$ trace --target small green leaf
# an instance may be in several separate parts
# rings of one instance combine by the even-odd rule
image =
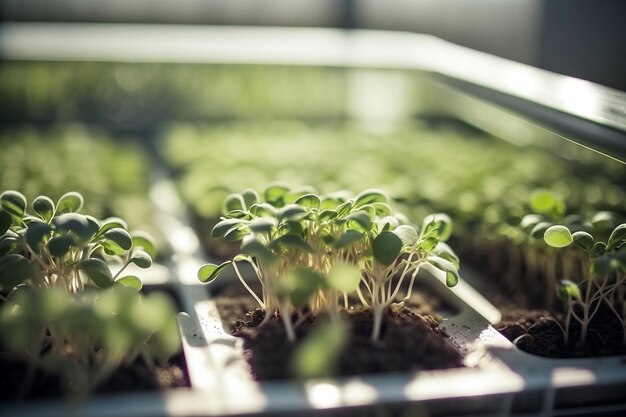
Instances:
[[[244,201],[246,212],[251,207],[256,204],[260,203],[260,197],[258,193],[254,190],[252,189],[245,189],[241,194],[242,197]]]
[[[612,250],[619,247],[626,242],[626,223],[622,223],[615,228],[611,234],[608,240],[607,250]]]
[[[107,253],[111,254],[118,255],[122,254],[131,249],[132,245],[132,237],[126,230],[119,228],[108,229],[104,234],[104,239],[101,243]]]
[[[299,198],[308,194],[316,194],[316,190],[310,186],[304,186],[300,187],[291,189],[284,194],[282,198],[285,205],[288,204],[294,204]]]
[[[56,209],[57,214],[69,213],[78,212],[82,207],[84,202],[83,197],[80,193],[71,191],[65,194],[60,198],[57,204]]]
[[[379,219],[375,220],[376,225],[378,226],[378,230],[382,230],[380,231],[394,229],[400,225],[399,221],[396,217],[392,216],[385,216],[381,219]]]
[[[371,219],[369,215],[364,211],[359,211],[353,212],[344,218],[348,221],[348,228],[353,229],[360,230],[364,232],[370,230],[371,226]]]
[[[453,287],[458,283],[459,277],[458,271],[453,263],[443,258],[436,256],[431,255],[427,257],[427,261],[436,268],[442,271],[446,272],[446,285],[449,287]]]
[[[295,201],[295,204],[302,206],[309,209],[319,209],[321,204],[321,200],[320,199],[317,195],[313,194],[306,194],[299,198]]]
[[[259,204],[255,204],[250,207],[250,213],[257,217],[278,217],[278,209],[270,204],[268,203],[261,203]]]
[[[552,191],[545,189],[537,189],[531,193],[530,200],[530,206],[534,212],[547,215],[555,219],[560,219],[565,213],[565,206],[562,200],[555,195]]]
[[[143,284],[140,278],[136,276],[132,275],[128,275],[117,279],[114,284],[124,285],[123,286],[134,290],[138,292],[142,289]]]
[[[361,271],[353,265],[345,263],[338,263],[332,266],[328,274],[328,282],[331,287],[341,292],[348,293],[356,290],[361,280]]]
[[[70,234],[78,240],[85,241],[89,240],[95,233],[93,223],[84,215],[76,213],[68,213],[52,218],[52,224],[58,232]]]
[[[391,232],[397,235],[405,246],[412,246],[416,244],[419,238],[419,236],[415,228],[409,225],[400,225]]]
[[[24,216],[27,204],[27,201],[24,195],[17,191],[13,190],[8,190],[0,194],[0,207],[6,212],[16,217],[21,218]]]
[[[546,217],[536,214],[526,214],[522,219],[520,223],[521,228],[525,230],[531,230],[539,223],[544,221]]]
[[[241,225],[234,226],[224,234],[224,239],[226,242],[233,243],[241,241],[243,238],[249,234],[248,228]]]
[[[155,240],[153,236],[148,233],[140,231],[136,231],[132,233],[131,232],[133,248],[137,249],[141,249],[145,251],[151,258],[155,258],[157,255],[157,245]]]
[[[0,258],[0,287],[4,289],[11,289],[28,279],[34,277],[35,270],[32,264],[24,257],[18,254],[8,254]]]
[[[249,226],[252,231],[256,233],[265,233],[269,232],[276,227],[277,223],[276,219],[271,217],[259,217],[261,218],[256,218],[250,221]]]
[[[60,258],[66,255],[74,244],[74,240],[71,236],[67,235],[62,235],[53,237],[48,241],[47,246],[49,251],[51,255],[55,257]]]
[[[103,235],[107,230],[115,228],[119,228],[123,229],[128,230],[128,226],[126,222],[122,219],[118,217],[109,217],[101,222],[100,228],[97,235]]]
[[[277,257],[267,248],[262,244],[256,240],[252,240],[246,244],[242,247],[241,252],[247,255],[255,257],[259,260],[267,264],[272,263]]]
[[[605,276],[611,274],[617,266],[608,255],[602,255],[592,260],[590,267],[591,272],[599,276]]]
[[[152,258],[148,253],[143,250],[139,249],[135,249],[130,259],[130,262],[136,265],[141,268],[149,268],[152,264]]]
[[[421,237],[430,236],[438,237],[442,241],[447,241],[452,232],[452,220],[446,213],[437,213],[435,214],[430,214],[424,218],[422,228],[420,234]]]
[[[12,219],[10,214],[4,210],[0,209],[0,235],[2,235],[7,232],[7,230],[11,227],[12,223]]]
[[[293,204],[288,204],[281,209],[279,213],[279,221],[283,222],[286,221],[298,221],[305,217],[308,213],[304,207]]]
[[[432,253],[452,263],[457,270],[460,268],[460,261],[458,257],[449,245],[444,242],[438,242],[433,249]]]
[[[15,249],[18,245],[20,241],[17,236],[9,233],[0,236],[0,259],[6,254]]]
[[[33,209],[36,213],[40,215],[43,220],[47,222],[54,216],[55,211],[54,202],[49,197],[41,195],[41,196],[36,197],[32,204]]]
[[[319,213],[318,218],[320,222],[325,222],[333,219],[337,217],[337,213],[334,210],[330,209],[325,209]]]
[[[221,273],[226,267],[232,263],[231,261],[227,261],[219,265],[209,263],[202,266],[198,271],[197,276],[200,281],[207,284],[213,282]]]
[[[607,252],[606,251],[607,247],[606,243],[602,242],[596,242],[592,247],[590,253],[595,257],[597,257],[602,255]]]
[[[362,192],[357,195],[355,199],[354,206],[356,208],[360,207],[367,204],[380,203],[387,203],[389,199],[387,195],[383,191],[374,189],[370,189]]]
[[[273,184],[265,189],[264,193],[264,197],[265,201],[277,207],[284,205],[283,197],[289,190],[289,186],[282,184]]]
[[[592,218],[591,222],[594,228],[600,231],[609,230],[614,227],[617,222],[616,216],[614,213],[607,211],[599,211]]]
[[[273,247],[279,247],[287,249],[289,248],[296,249],[306,253],[310,253],[313,251],[310,245],[306,242],[299,236],[290,234],[286,234],[274,240],[271,245]]]
[[[560,225],[553,225],[546,230],[544,234],[544,240],[549,246],[557,248],[561,248],[569,246],[573,243],[573,239],[572,235],[570,231],[567,227]]]
[[[581,294],[580,289],[577,284],[569,280],[562,280],[557,283],[557,295],[563,302],[567,302],[571,299],[581,299]]]
[[[364,235],[364,233],[353,230],[347,230],[334,244],[334,248],[341,248],[349,245],[361,240]]]
[[[232,219],[224,219],[217,223],[213,228],[211,232],[211,238],[218,238],[222,237],[234,227],[243,223],[247,223],[247,220],[239,219]]]
[[[96,258],[93,258],[81,261],[76,264],[76,268],[84,272],[95,285],[100,288],[107,288],[113,285],[113,278],[109,268],[105,262]]]
[[[548,228],[550,228],[553,224],[549,222],[540,222],[534,226],[530,233],[531,237],[536,239],[540,239],[544,237],[544,235]]]
[[[52,230],[50,226],[46,223],[38,222],[31,222],[28,226],[24,235],[24,238],[26,242],[31,248],[33,251],[37,253],[42,242],[44,237]]]
[[[236,210],[241,211],[246,211],[246,205],[243,196],[239,194],[230,194],[225,200],[223,206],[223,213],[229,213]]]
[[[337,217],[344,217],[351,212],[353,205],[352,201],[348,201],[336,207],[335,212],[337,213]]]
[[[572,234],[572,237],[574,244],[588,251],[591,249],[594,243],[594,238],[588,233],[583,231],[579,231]]]
[[[391,265],[397,258],[401,252],[403,244],[401,239],[396,235],[389,231],[383,231],[373,240],[373,255],[377,261],[385,265]]]

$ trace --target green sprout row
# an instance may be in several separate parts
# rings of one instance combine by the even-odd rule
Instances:
[[[403,284],[408,284],[407,299],[411,294],[413,285],[421,266],[429,264],[446,273],[448,287],[458,283],[458,259],[449,246],[444,243],[450,236],[452,226],[450,218],[445,213],[426,216],[421,229],[407,224],[405,216],[392,213],[388,196],[380,190],[370,189],[353,196],[345,192],[319,195],[311,188],[291,189],[283,184],[274,184],[265,189],[262,197],[255,191],[250,189],[229,196],[224,203],[224,215],[212,230],[212,237],[241,243],[241,253],[221,264],[206,263],[198,272],[198,278],[205,283],[213,282],[229,265],[233,267],[240,281],[266,312],[264,322],[278,316],[283,322],[288,339],[293,342],[296,338],[294,329],[309,315],[318,316],[322,313],[328,314],[333,321],[337,321],[339,309],[349,307],[348,295],[354,292],[363,306],[372,310],[374,319],[371,336],[373,341],[379,340],[383,314],[394,303]],[[261,285],[261,294],[256,294],[247,284],[238,267],[241,262],[250,263]]]
[[[142,281],[138,276],[123,273],[131,263],[143,269],[151,267],[156,245],[150,236],[142,232],[129,233],[125,221],[119,218],[110,218],[100,221],[92,216],[80,213],[83,203],[82,194],[69,191],[55,202],[47,196],[37,196],[29,207],[26,197],[18,191],[8,190],[0,194],[0,288],[7,296],[1,296],[0,327],[4,348],[29,365],[24,385],[26,390],[37,369],[59,374],[69,395],[82,398],[99,385],[118,368],[140,356],[152,367],[152,357],[162,361],[176,352],[179,344],[173,306],[161,295],[141,296]],[[118,264],[117,272],[112,273],[110,267],[112,261]]]

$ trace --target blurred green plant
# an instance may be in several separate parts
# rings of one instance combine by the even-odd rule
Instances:
[[[25,196],[18,191],[8,190],[0,194],[0,289],[8,296],[0,295],[0,333],[3,347],[30,365],[23,387],[28,388],[37,368],[61,376],[68,396],[81,400],[123,364],[132,362],[140,354],[151,367],[153,357],[160,360],[167,358],[177,351],[179,343],[173,305],[163,296],[156,294],[143,299],[139,293],[143,283],[138,276],[122,274],[131,263],[141,268],[150,268],[155,251],[154,241],[145,233],[129,234],[125,221],[120,218],[108,218],[100,222],[95,217],[80,213],[83,203],[83,196],[76,192],[65,193],[55,202],[47,196],[37,196],[29,207]],[[109,262],[115,260],[121,264],[115,275],[110,271]]]

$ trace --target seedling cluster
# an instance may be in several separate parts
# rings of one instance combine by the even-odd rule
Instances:
[[[205,283],[213,282],[228,266],[232,266],[241,282],[266,312],[265,321],[280,316],[289,340],[296,339],[294,328],[308,315],[328,314],[332,321],[337,321],[339,309],[349,307],[349,294],[354,292],[363,306],[372,310],[374,319],[371,336],[374,341],[379,340],[383,313],[394,303],[403,284],[408,285],[407,299],[410,295],[420,267],[427,264],[445,272],[447,286],[454,286],[458,281],[458,258],[445,242],[449,238],[452,226],[450,218],[444,214],[428,215],[419,229],[407,224],[404,216],[392,213],[387,194],[371,188],[355,196],[342,192],[318,196],[310,187],[292,189],[283,185],[270,185],[263,193],[262,198],[254,189],[231,195],[224,201],[224,215],[212,231],[212,237],[232,242],[241,242],[241,253],[222,264],[205,264],[198,272],[198,278]],[[256,294],[247,284],[237,265],[242,262],[250,264],[261,284],[262,294]]]
[[[5,348],[30,364],[31,378],[36,367],[60,374],[70,394],[82,397],[98,385],[122,364],[133,360],[140,354],[146,358],[166,358],[179,348],[172,304],[158,295],[142,298],[139,293],[143,283],[138,276],[123,274],[130,263],[146,269],[151,265],[155,250],[153,239],[144,233],[129,234],[125,221],[119,218],[110,218],[100,221],[93,217],[79,212],[83,205],[83,196],[76,192],[67,192],[56,202],[45,196],[35,197],[29,210],[26,198],[19,192],[10,190],[0,194],[0,288],[5,294],[0,312],[0,330]],[[121,264],[114,275],[109,265],[113,260]]]
[[[570,227],[561,224],[551,225],[545,231],[543,238],[546,244],[559,250],[572,246],[579,250],[584,258],[587,269],[581,277],[565,275],[556,285],[557,293],[564,304],[566,315],[562,328],[567,344],[571,339],[570,335],[573,321],[577,322],[580,327],[580,335],[579,344],[584,345],[587,340],[589,325],[596,315],[600,307],[604,306],[610,309],[622,325],[623,338],[622,343],[626,347],[626,224],[622,223],[614,228],[607,240],[601,240],[586,231],[572,231]]]

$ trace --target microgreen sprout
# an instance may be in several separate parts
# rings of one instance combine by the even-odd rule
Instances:
[[[4,348],[26,361],[30,366],[25,388],[37,367],[61,375],[68,395],[81,398],[103,381],[122,364],[131,362],[140,354],[150,366],[153,358],[165,359],[175,352],[179,344],[173,306],[158,293],[144,298],[138,293],[142,286],[142,280],[134,275],[124,275],[123,271],[131,264],[147,269],[151,264],[155,249],[152,237],[143,233],[131,236],[123,219],[113,217],[100,221],[89,215],[79,213],[83,203],[82,195],[73,191],[65,194],[56,202],[42,195],[33,200],[30,212],[25,196],[17,191],[9,190],[0,194],[0,289],[8,292],[0,309],[0,330]],[[122,264],[116,273],[112,273],[107,262],[116,259]]]
[[[230,264],[234,267],[236,274],[241,282],[266,312],[265,321],[276,315],[283,321],[288,340],[296,340],[292,314],[302,317],[307,314],[329,313],[332,322],[337,320],[340,306],[348,308],[348,294],[355,292],[363,305],[373,310],[375,316],[371,339],[379,340],[382,314],[393,302],[406,279],[410,279],[408,297],[421,264],[428,263],[447,273],[447,285],[452,286],[458,282],[458,258],[444,242],[450,236],[452,224],[446,214],[429,215],[420,230],[403,223],[404,216],[392,214],[388,196],[380,190],[367,190],[355,196],[344,193],[316,195],[311,188],[293,189],[275,183],[264,191],[263,198],[253,190],[231,195],[224,202],[224,217],[213,228],[212,237],[241,243],[241,253],[230,260],[219,265],[206,263],[198,272],[198,278],[203,282],[213,282]],[[257,294],[248,286],[237,265],[240,261],[250,263],[261,284],[261,294]]]
[[[55,203],[45,195],[35,198],[32,203],[32,213],[28,210],[26,198],[17,191],[8,190],[0,194],[0,271],[0,288],[10,290],[20,284],[25,283],[37,287],[58,286],[73,294],[81,292],[87,284],[106,289],[116,284],[141,290],[141,279],[132,275],[123,276],[123,272],[131,263],[145,269],[151,265],[154,252],[154,244],[151,238],[143,233],[135,237],[127,231],[127,226],[123,219],[113,217],[100,221],[91,216],[79,212],[83,205],[83,196],[76,192],[67,192]],[[122,265],[116,274],[112,274],[105,259],[118,259]]]
[[[547,228],[543,236],[544,240],[549,246],[560,249],[573,245],[582,252],[587,259],[589,267],[586,275],[581,282],[575,282],[570,279],[561,280],[557,285],[557,294],[564,303],[566,312],[565,322],[563,327],[566,343],[570,341],[571,323],[572,319],[580,324],[580,344],[586,344],[589,325],[602,305],[607,306],[615,315],[622,325],[623,337],[623,344],[626,345],[626,224],[620,224],[614,228],[608,239],[604,241],[596,239],[589,233],[582,231],[571,232],[568,227],[561,225],[554,225]]]

